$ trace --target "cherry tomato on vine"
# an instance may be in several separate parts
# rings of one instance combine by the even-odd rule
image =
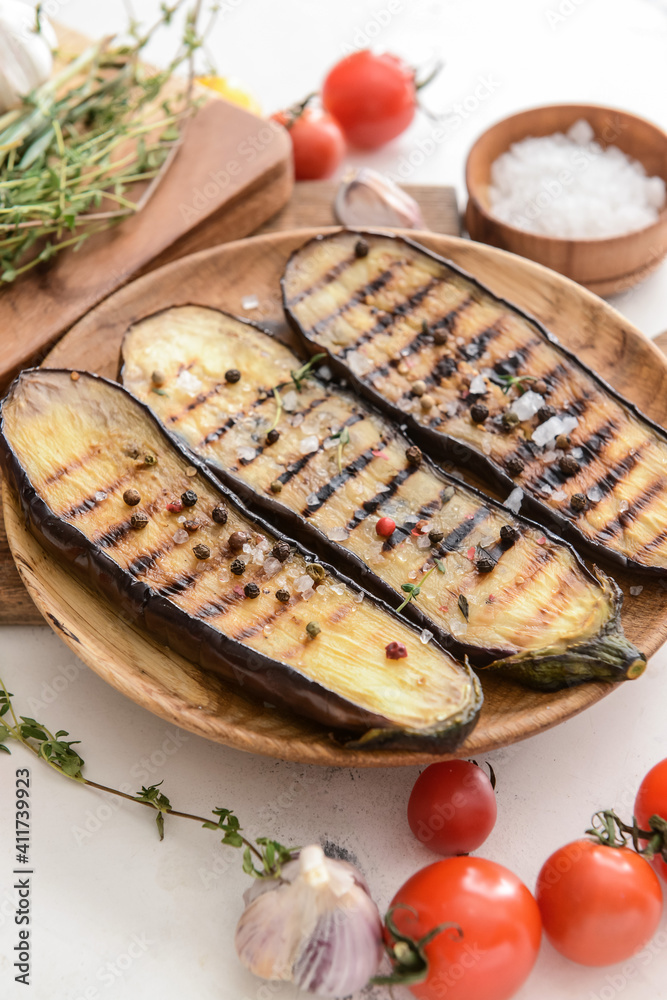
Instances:
[[[413,787],[408,804],[408,822],[413,833],[418,840],[436,853],[447,855],[465,854],[475,850],[487,839],[496,821],[497,809],[495,793],[491,782],[482,768],[469,761],[453,760],[435,763],[427,767],[419,776]]]
[[[508,1000],[521,986],[531,971],[540,948],[541,922],[538,907],[528,888],[511,872],[499,864],[482,858],[461,857],[440,860],[416,873],[399,889],[390,905],[391,918],[398,932],[417,941],[445,922],[457,924],[462,934],[452,927],[441,930],[422,948],[428,963],[427,976],[423,982],[409,985],[411,992],[421,1000]],[[391,945],[391,933],[386,932]]]
[[[542,917],[545,933],[554,947],[570,960],[589,966],[602,966],[624,961],[645,945],[656,931],[662,912],[662,893],[659,882],[649,863],[632,849],[625,847],[611,847],[586,839],[580,839],[563,846],[548,858],[538,875],[536,896]]]
[[[650,817],[657,815],[667,821],[667,758],[654,766],[646,775],[641,784],[635,801],[634,812],[639,827],[644,830],[648,830]],[[667,864],[660,856],[656,856],[652,862],[655,869],[662,878],[667,882]]]
[[[392,54],[376,54],[368,50],[360,50],[344,58],[329,71],[322,88],[321,97],[324,108],[337,120],[346,138],[351,145],[364,149],[375,149],[401,134],[410,124],[417,108],[415,70],[400,59]]]
[[[288,112],[278,112],[270,117],[287,128],[292,140],[295,176],[296,180],[317,180],[330,177],[339,166],[344,156],[346,147],[344,138],[339,126],[328,113],[306,108],[294,117]]]

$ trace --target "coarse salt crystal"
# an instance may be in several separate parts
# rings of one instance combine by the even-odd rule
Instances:
[[[317,493],[311,493],[307,498],[306,502],[308,506],[315,507],[319,505],[319,498]]]
[[[303,574],[296,579],[294,585],[295,590],[299,593],[302,593],[312,588],[312,581],[311,577],[307,574]]]
[[[329,530],[328,535],[329,539],[333,541],[344,541],[349,538],[349,531],[345,528],[341,526],[334,526]]]
[[[596,484],[587,491],[586,495],[589,501],[596,503],[603,499],[604,493]]]
[[[503,506],[515,513],[519,513],[524,494],[523,490],[517,487],[511,491],[511,492],[503,503]]]
[[[631,586],[629,590],[630,594],[635,597],[640,595],[643,590],[643,586],[639,585],[635,586]]]
[[[94,495],[95,502],[101,502],[106,499],[108,494],[104,491],[97,491]]]
[[[362,603],[364,599],[365,594],[361,591],[360,591],[353,595],[353,601],[358,604]]]
[[[178,529],[173,536],[173,540],[175,544],[182,544],[188,540],[189,536],[188,532],[183,529]]]
[[[256,309],[259,305],[259,300],[257,295],[253,294],[245,296],[241,299],[241,305],[244,310],[249,310]]]
[[[248,446],[242,446],[237,449],[237,458],[244,463],[250,463],[256,456],[256,449]]]
[[[346,361],[352,372],[358,376],[363,376],[373,368],[373,363],[369,358],[359,351],[353,350],[346,357]]]
[[[183,524],[187,519],[185,515],[181,515],[177,518],[177,522]]]
[[[219,570],[218,577],[219,582],[223,584],[227,583],[230,579],[230,574],[229,570],[224,567]]]
[[[282,563],[277,559],[273,557],[268,557],[263,564],[263,570],[267,578],[271,578],[280,570]]]
[[[416,543],[416,547],[421,550],[430,548],[431,544],[429,537],[427,536],[423,536],[418,537]]]
[[[518,417],[521,422],[529,419],[536,414],[539,409],[544,405],[544,396],[529,389],[513,402],[510,408]]]
[[[428,629],[424,629],[420,634],[420,639],[421,643],[425,645],[428,644],[433,637],[433,633]]]
[[[344,594],[345,590],[345,584],[331,584],[331,588],[333,592],[340,596],[340,595]]]
[[[304,414],[300,412],[296,412],[290,419],[291,426],[296,427],[301,426],[304,422]]]
[[[626,500],[621,500],[618,505],[618,510],[622,513],[628,510],[630,505],[628,501]]]
[[[186,369],[180,372],[175,381],[175,384],[186,393],[191,396],[197,395],[202,388],[203,384],[199,378]]]
[[[283,398],[283,407],[287,412],[291,412],[297,407],[298,403],[298,396],[295,390],[291,390],[287,392]]]
[[[469,393],[477,395],[485,394],[487,391],[487,386],[483,375],[479,374],[473,377],[470,383],[469,389]]]
[[[319,447],[319,439],[317,435],[310,435],[301,439],[299,450],[302,455],[310,454],[316,452]]]
[[[557,490],[552,493],[552,499],[559,501],[566,499],[567,495],[566,491],[561,490]]]

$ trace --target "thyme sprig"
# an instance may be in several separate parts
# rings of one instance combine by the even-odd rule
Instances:
[[[339,474],[342,473],[343,466],[342,463],[342,456],[344,447],[350,443],[350,435],[347,427],[344,427],[336,433],[331,435],[331,440],[337,440],[337,462]]]
[[[156,811],[156,824],[160,839],[164,840],[164,817],[169,815],[197,822],[205,829],[223,832],[221,843],[236,848],[243,848],[243,871],[256,878],[279,878],[282,865],[293,858],[299,849],[286,847],[277,841],[266,837],[258,837],[254,842],[243,835],[239,820],[233,810],[217,807],[212,810],[214,820],[175,809],[161,788],[162,782],[144,787],[134,795],[99,783],[84,776],[83,769],[85,761],[73,747],[79,745],[79,741],[64,740],[70,734],[62,729],[53,734],[44,724],[30,717],[16,715],[12,700],[13,696],[0,678],[0,752],[11,753],[6,741],[13,740],[21,744],[29,751],[57,772],[76,782],[139,804]]]
[[[538,381],[537,376],[525,375],[498,375],[494,374],[491,380],[502,386],[502,391],[506,396],[514,386],[518,386],[522,388],[524,382],[533,381]]]
[[[283,402],[278,388],[273,388],[273,394],[276,404],[276,413],[273,421],[267,432],[268,434],[277,427],[281,417],[283,409]]]
[[[401,589],[408,594],[408,595],[396,610],[399,612],[409,603],[418,597],[425,582],[431,574],[437,568],[439,572],[444,573],[445,569],[444,563],[440,560],[436,559],[433,566],[426,572],[418,584],[406,583],[401,585]]]
[[[307,379],[312,373],[313,366],[326,357],[326,353],[322,352],[316,354],[306,363],[296,370],[291,370],[290,375],[297,392],[301,391],[303,381]],[[285,383],[277,388],[281,388],[290,383]]]
[[[25,97],[21,106],[0,116],[0,278],[7,283],[68,247],[78,250],[86,239],[142,209],[154,193],[182,141],[182,127],[198,103],[193,97],[193,58],[205,39],[196,28],[202,0],[195,0],[187,14],[185,28],[178,50],[165,70],[149,70],[140,61],[140,55],[159,27],[169,24],[186,0],[162,3],[160,17],[150,29],[142,33],[135,21],[130,24],[129,43],[103,38],[68,63],[59,73]],[[184,62],[190,67],[183,93],[167,92],[166,87]],[[141,195],[133,196],[133,187],[139,182],[148,182]]]

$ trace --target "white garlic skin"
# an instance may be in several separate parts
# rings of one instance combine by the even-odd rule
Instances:
[[[52,27],[45,15],[40,15],[41,32],[36,32],[36,13],[34,8],[18,0],[0,0],[0,114],[20,106],[22,98],[49,79],[53,64],[52,50],[57,46],[57,40]]]
[[[382,956],[382,921],[362,876],[353,865],[326,857],[320,845],[311,845],[302,849],[298,858],[283,866],[281,880],[258,880],[245,895],[246,908],[236,928],[235,943],[240,960],[250,971],[264,979],[290,981],[301,989],[325,997],[345,997],[363,988],[378,969]]]
[[[346,174],[340,184],[335,198],[334,209],[336,217],[342,225],[350,227],[380,227],[422,229],[426,228],[418,203],[402,189],[386,176],[369,168],[359,168]]]

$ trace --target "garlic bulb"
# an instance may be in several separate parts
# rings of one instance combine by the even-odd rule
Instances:
[[[236,950],[242,962],[250,971],[264,979],[290,981],[301,989],[327,997],[344,997],[362,988],[377,971],[382,955],[382,921],[362,876],[353,865],[326,857],[320,845],[311,845],[302,849],[298,857],[283,866],[280,879],[259,881],[245,894],[246,908],[237,927],[235,939]]]
[[[362,168],[348,172],[344,177],[338,189],[334,204],[335,215],[341,224],[349,227],[368,226],[421,229],[426,229],[419,205],[413,198],[387,177],[369,168]]]
[[[23,97],[50,78],[53,63],[52,50],[58,43],[53,29],[44,15],[40,13],[40,31],[37,30],[37,16],[34,8],[18,0],[0,0],[0,114],[19,106]]]

